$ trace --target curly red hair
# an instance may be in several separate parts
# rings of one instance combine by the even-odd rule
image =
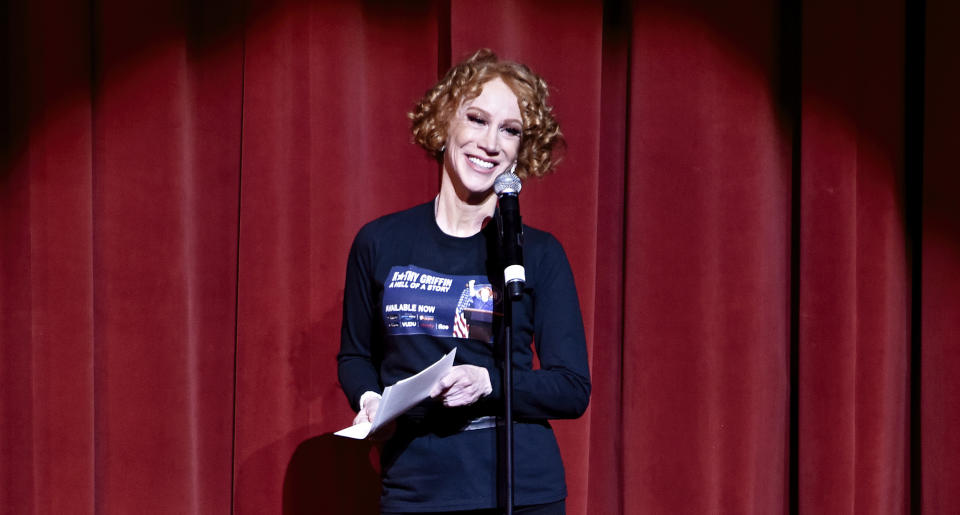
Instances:
[[[552,107],[547,103],[548,89],[546,82],[523,64],[500,60],[490,49],[480,49],[467,59],[450,69],[445,76],[418,101],[413,111],[407,115],[412,121],[413,140],[435,158],[440,161],[447,136],[450,121],[463,103],[479,96],[485,83],[499,77],[517,97],[523,124],[520,145],[515,173],[522,179],[532,176],[540,177],[550,173],[560,159],[553,152],[564,147],[565,142],[558,123],[552,113]]]

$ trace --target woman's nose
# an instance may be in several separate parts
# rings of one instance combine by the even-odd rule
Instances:
[[[480,142],[482,149],[489,154],[498,154],[500,149],[499,140],[496,128],[491,124],[484,132]]]

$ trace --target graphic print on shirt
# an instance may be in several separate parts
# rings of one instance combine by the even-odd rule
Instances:
[[[490,283],[486,276],[463,276],[443,274],[414,266],[392,266],[384,284],[382,315],[386,332],[391,335],[426,334],[443,337],[468,338],[493,344],[495,333],[495,320],[501,316],[500,307],[501,295]]]

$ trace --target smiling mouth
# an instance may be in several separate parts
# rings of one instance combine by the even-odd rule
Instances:
[[[495,162],[488,161],[472,156],[468,156],[467,159],[473,164],[483,169],[488,170],[492,169],[496,166]]]

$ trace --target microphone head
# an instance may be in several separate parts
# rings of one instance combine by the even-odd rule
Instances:
[[[495,179],[494,188],[495,193],[499,196],[506,194],[519,194],[522,187],[522,182],[518,176],[511,172],[507,171],[502,173]]]

